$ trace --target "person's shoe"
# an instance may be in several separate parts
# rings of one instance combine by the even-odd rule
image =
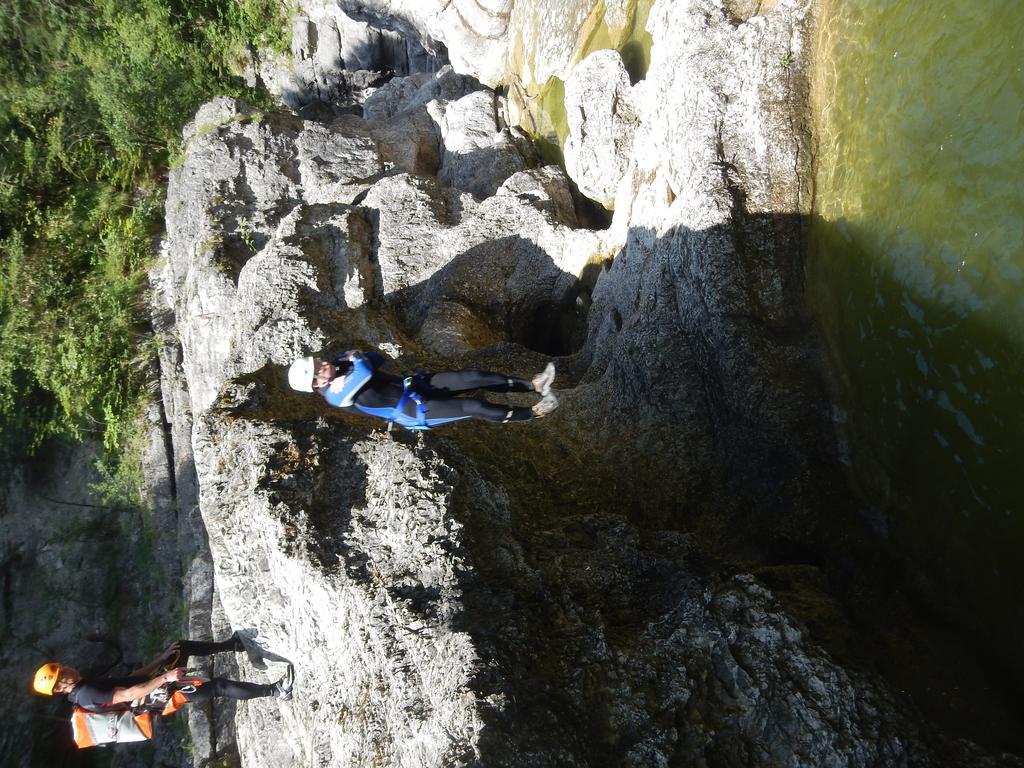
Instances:
[[[555,378],[555,367],[553,363],[549,362],[543,371],[535,376],[531,381],[534,390],[544,396],[548,395]]]
[[[548,415],[558,407],[558,401],[554,394],[549,392],[539,401],[530,408],[534,414],[534,418],[540,418]]]
[[[294,683],[294,670],[293,665],[289,664],[283,677],[272,685],[271,695],[281,700],[288,701],[292,699],[292,691]]]
[[[231,638],[234,642],[233,648],[232,650],[236,653],[240,653],[245,651],[246,649],[245,645],[240,637],[237,631],[232,634]]]

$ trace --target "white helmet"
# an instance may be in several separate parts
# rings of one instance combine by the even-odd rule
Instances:
[[[290,386],[296,391],[305,392],[313,392],[314,362],[314,357],[302,357],[294,361],[290,366],[288,372],[288,378]]]

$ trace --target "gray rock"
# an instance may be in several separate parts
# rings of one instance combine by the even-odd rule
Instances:
[[[403,77],[396,77],[375,90],[367,96],[362,105],[364,117],[368,120],[379,121],[384,121],[389,119],[408,108],[414,106],[413,101],[426,83],[435,79],[430,75],[422,73]]]
[[[438,67],[437,59],[414,38],[404,36],[395,31],[352,18],[334,3],[321,0],[306,0],[300,4],[301,14],[293,19],[290,57],[286,60],[272,52],[261,52],[248,75],[252,85],[259,80],[286,105],[308,117],[329,118],[356,108],[368,91],[390,76],[435,71]]]
[[[346,133],[329,129],[326,125],[311,122],[298,136],[295,143],[301,185],[304,190],[308,190],[306,201],[313,204],[324,203],[349,202],[366,189],[366,183],[380,177],[387,167],[369,128],[359,129],[351,125]]]
[[[565,107],[569,128],[564,150],[567,171],[578,185],[582,193],[609,208],[613,207],[617,187],[629,169],[632,153],[634,136],[639,120],[632,98],[632,89],[620,56],[615,50],[604,50],[592,54],[574,68],[565,86]]]
[[[414,40],[427,51],[437,51],[442,40],[452,65],[460,72],[471,72],[483,82],[493,86],[501,81],[504,64],[504,55],[509,42],[508,34],[510,16],[515,12],[515,3],[511,0],[457,0],[453,2],[438,0],[338,0],[338,5],[350,17],[396,31],[406,38]]]
[[[806,6],[790,1],[737,26],[719,1],[655,3],[650,24],[655,46],[647,79],[631,92],[637,121],[631,152],[604,146],[607,158],[628,156],[608,230],[582,229],[569,179],[562,170],[516,161],[494,94],[449,70],[383,87],[364,114],[315,124],[221,100],[202,108],[168,191],[166,261],[157,274],[161,311],[171,313],[181,361],[165,373],[178,424],[191,423],[184,455],[191,455],[224,619],[299,665],[295,700],[246,701],[234,713],[242,762],[255,765],[544,766],[997,764],[976,748],[942,736],[880,678],[848,669],[823,647],[822,626],[847,627],[819,569],[797,568],[800,601],[768,586],[759,553],[811,542],[818,511],[842,496],[815,341],[802,307],[800,242],[807,183],[806,82],[799,64],[781,71],[782,51],[801,50],[808,36]],[[374,346],[397,358],[389,370],[476,366],[528,377],[559,353],[559,409],[539,423],[502,427],[469,423],[417,437],[385,433],[381,422],[343,414],[287,389],[284,367],[296,354]],[[389,26],[425,45],[476,35],[458,53],[502,49],[518,14],[556,6],[586,17],[593,4],[340,3],[349,15]],[[548,29],[537,51],[572,48],[570,35]],[[607,94],[622,86],[621,69],[603,66]],[[240,658],[241,676],[271,680],[280,670],[259,671]],[[492,59],[468,70],[486,82]],[[217,599],[204,608],[218,625]]]
[[[433,102],[427,107],[440,128],[444,148],[439,173],[440,180],[447,185],[472,194],[479,199],[491,196],[508,177],[535,164],[537,160],[536,154],[526,136],[516,129],[506,130],[499,124],[497,98],[491,91],[477,91],[445,105]]]
[[[379,126],[399,124],[416,116],[430,115],[441,152],[434,167],[423,165],[413,172],[432,175],[436,172],[445,185],[470,193],[479,199],[492,195],[509,176],[536,164],[537,158],[531,142],[517,129],[508,129],[499,116],[503,110],[495,93],[482,87],[475,79],[457,74],[449,67],[445,67],[435,77],[415,76],[397,79],[374,92],[364,104],[364,116]]]

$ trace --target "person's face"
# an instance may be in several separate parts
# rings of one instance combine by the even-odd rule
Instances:
[[[66,666],[62,666],[57,681],[54,686],[54,692],[59,693],[65,693],[71,690],[78,682],[81,678],[80,674],[76,669]]]
[[[317,389],[327,386],[336,374],[336,369],[330,362],[323,360],[314,360],[315,370],[313,384],[314,388]]]

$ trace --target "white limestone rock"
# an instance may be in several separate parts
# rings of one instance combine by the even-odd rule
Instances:
[[[526,167],[526,161],[508,133],[500,131],[497,116],[497,98],[493,92],[480,90],[446,104],[432,102],[432,116],[439,126],[444,146],[439,177],[444,184],[469,192],[478,198],[490,197],[505,178]]]
[[[502,80],[510,16],[518,4],[511,0],[339,0],[337,5],[350,17],[390,28],[417,42],[426,51],[438,51],[438,42],[443,41],[450,62],[457,71],[474,74],[483,84],[494,85]]]
[[[628,76],[617,51],[603,50],[592,54],[575,67],[565,86],[565,108],[570,130],[564,148],[566,168],[582,193],[609,209],[613,207],[617,188],[629,169],[632,160],[633,142],[639,121]]]
[[[363,115],[367,120],[378,121],[383,121],[393,117],[400,112],[413,106],[413,101],[427,83],[435,79],[427,73],[419,73],[403,77],[395,77],[369,94],[362,104]]]
[[[305,0],[299,4],[301,13],[293,19],[290,56],[286,58],[269,51],[261,52],[248,76],[254,85],[257,78],[263,82],[270,92],[291,108],[310,116],[329,116],[341,113],[359,103],[365,91],[370,90],[381,76],[392,73],[403,75],[432,72],[437,69],[436,61],[417,39],[349,16],[335,3],[328,0]]]
[[[802,306],[799,249],[808,153],[798,107],[807,81],[781,66],[784,51],[800,51],[807,34],[806,5],[788,0],[740,24],[718,0],[657,0],[648,23],[655,45],[646,82],[629,92],[637,119],[631,154],[605,144],[606,157],[629,156],[629,170],[615,169],[615,218],[604,232],[585,229],[565,172],[465,162],[473,154],[501,153],[506,139],[493,94],[452,70],[383,87],[365,113],[314,124],[283,114],[261,116],[225,99],[202,108],[167,195],[167,262],[158,279],[179,340],[200,498],[225,614],[236,628],[259,628],[268,645],[299,662],[296,699],[240,704],[236,719],[243,764],[283,766],[625,766],[939,765],[948,748],[974,766],[994,763],[972,747],[942,739],[878,679],[846,669],[821,648],[793,608],[749,575],[717,572],[718,551],[704,552],[705,541],[784,548],[807,542],[819,511],[842,497],[813,336]],[[477,366],[527,376],[559,350],[559,410],[538,423],[500,427],[470,423],[417,437],[388,435],[375,423],[288,391],[283,368],[295,355],[357,346],[407,353],[388,369],[403,374],[425,360],[435,367]],[[456,68],[489,83],[506,76],[510,44],[533,74],[571,63],[575,37],[596,4],[579,2],[340,0],[344,13],[432,46],[444,40]],[[843,623],[818,570],[809,566],[800,596]],[[607,54],[597,58],[604,95],[623,90],[621,70]],[[609,130],[591,146],[580,130],[580,155],[615,139]],[[515,32],[524,14],[549,26]]]

